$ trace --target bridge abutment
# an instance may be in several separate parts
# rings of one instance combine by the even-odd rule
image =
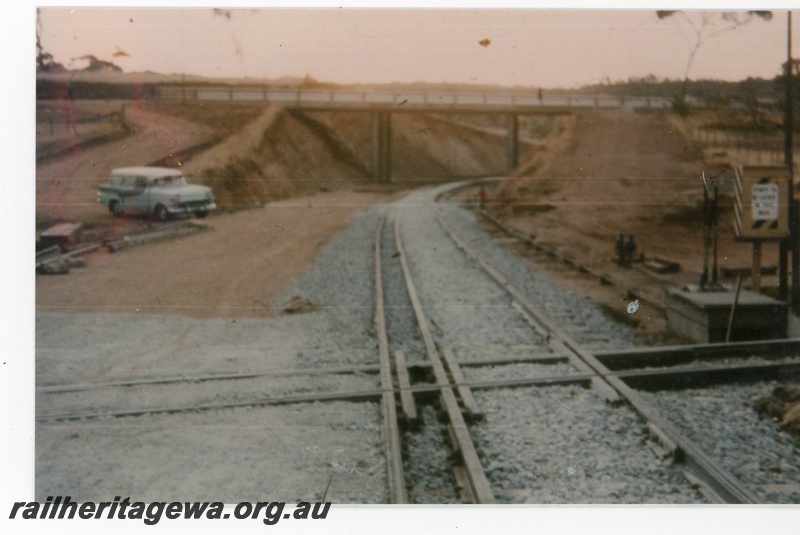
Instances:
[[[387,111],[372,111],[372,164],[373,180],[377,182],[389,182],[391,175],[391,114]]]
[[[507,114],[507,167],[508,171],[513,170],[518,164],[519,157],[518,148],[518,115],[514,113]]]

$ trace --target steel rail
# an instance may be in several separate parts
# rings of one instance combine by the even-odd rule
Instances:
[[[90,419],[108,417],[121,417],[154,414],[209,411],[249,406],[260,406],[331,401],[350,401],[357,402],[381,399],[384,390],[371,390],[311,393],[212,405],[192,405],[146,409],[134,409],[100,412],[81,411],[45,414],[36,417],[36,421]],[[800,369],[800,362],[787,363],[759,364],[737,366],[732,371],[730,367],[677,367],[673,369],[641,369],[618,371],[610,371],[606,376],[629,380],[668,380],[672,378],[683,380],[684,377],[723,374],[735,375],[736,380],[751,378],[754,371],[762,375],[776,374],[785,371],[796,374]],[[575,384],[588,386],[598,377],[595,372],[522,378],[466,381],[460,384],[474,390],[485,390],[497,388],[510,388],[534,386],[540,387]],[[421,395],[438,394],[442,388],[453,387],[449,380],[444,383],[434,383],[408,386],[408,392]],[[466,363],[460,362],[460,366],[464,367]]]
[[[444,368],[442,361],[431,334],[412,278],[400,236],[399,225],[395,222],[394,229],[396,247],[399,254],[399,258],[408,293],[429,360],[432,366],[437,383],[449,385],[440,389],[441,399],[450,420],[455,442],[461,454],[466,470],[466,477],[474,502],[484,504],[492,504],[496,502],[484,470],[482,466],[462,413]]]
[[[648,365],[667,365],[671,362],[687,362],[693,360],[710,360],[722,358],[739,358],[753,356],[760,356],[766,358],[780,358],[788,356],[800,356],[800,339],[754,341],[705,344],[701,345],[697,344],[643,348],[638,348],[615,350],[603,350],[594,352],[595,357],[611,369],[622,369]]]
[[[377,365],[366,365],[316,368],[312,370],[270,370],[234,373],[222,373],[201,375],[154,377],[92,383],[58,384],[39,386],[35,388],[36,394],[64,393],[126,387],[181,383],[197,383],[217,381],[299,376],[312,376],[365,373],[369,374],[381,372],[381,364]],[[568,357],[564,354],[546,354],[544,355],[530,355],[524,357],[459,361],[459,365],[463,367],[476,367],[494,365],[529,363],[550,364],[565,362]],[[419,367],[423,368],[430,367],[429,361],[420,363],[404,364],[406,368]]]
[[[440,225],[461,250],[476,263],[517,301],[553,338],[557,338],[571,353],[597,374],[597,377],[620,395],[649,423],[656,426],[660,432],[676,445],[680,458],[698,478],[702,481],[721,499],[728,503],[759,503],[758,498],[738,480],[692,441],[685,437],[683,433],[646,401],[620,378],[616,376],[593,355],[579,344],[559,326],[537,307],[530,303],[521,291],[515,287],[500,273],[458,237],[442,218],[438,217]]]
[[[225,403],[188,405],[166,407],[115,410],[100,412],[82,412],[78,411],[70,412],[45,414],[36,416],[36,421],[91,419],[111,417],[132,417],[145,415],[201,412],[258,406],[270,406],[300,403],[310,403],[320,401],[351,401],[360,402],[377,400],[383,395],[383,390],[364,390],[360,391],[320,393],[290,395],[282,397],[256,399],[249,401],[241,401]]]
[[[368,390],[311,393],[269,398],[260,398],[248,401],[212,404],[186,405],[181,406],[103,411],[77,411],[36,415],[36,421],[92,419],[111,417],[133,417],[148,414],[165,414],[189,412],[200,412],[245,407],[286,405],[291,404],[335,401],[358,402],[381,400],[384,393],[384,389],[372,389]],[[464,382],[464,386],[474,389],[509,388],[531,386],[547,386],[573,384],[589,384],[595,374],[572,374],[566,375]],[[452,383],[448,379],[444,382],[410,386],[407,390],[414,394],[438,394],[443,388],[452,388]]]
[[[59,384],[36,387],[36,393],[62,393],[144,385],[147,386],[151,385],[181,383],[195,383],[215,381],[278,377],[327,375],[365,373],[380,373],[380,365],[363,365],[357,366],[320,368],[312,370],[279,370],[248,372],[224,374],[214,374],[190,376],[172,376],[134,379],[96,383]]]
[[[624,282],[613,276],[595,269],[587,265],[583,264],[525,236],[511,228],[484,210],[477,210],[481,215],[508,235],[521,242],[535,249],[568,265],[581,273],[587,274],[596,279],[602,284],[611,285],[616,287],[628,294],[635,294],[640,301],[663,312],[665,311],[665,305],[654,300],[640,295],[631,288],[626,287]],[[647,271],[642,271],[643,274],[657,279],[654,274]],[[663,285],[663,281],[658,281]]]
[[[388,337],[386,325],[381,258],[381,238],[385,223],[385,216],[380,222],[376,231],[374,250],[375,274],[375,288],[376,298],[374,318],[374,324],[377,334],[380,365],[381,397],[381,409],[382,413],[384,446],[387,458],[387,475],[389,486],[391,503],[400,504],[405,504],[409,503],[403,471],[402,452],[398,423],[396,402],[392,379]]]
[[[611,372],[607,375],[622,379],[629,385],[641,390],[656,391],[666,388],[678,389],[696,387],[705,384],[740,381],[776,380],[800,374],[800,360],[786,363],[755,363],[706,366],[677,366],[669,368],[653,369],[631,369]]]

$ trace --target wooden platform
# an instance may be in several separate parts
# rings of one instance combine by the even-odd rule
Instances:
[[[83,227],[83,223],[74,223],[66,222],[55,225],[40,233],[41,242],[46,246],[52,246],[57,245],[63,249],[78,242],[80,239],[81,232]]]
[[[679,334],[701,343],[709,343],[724,342],[730,313],[735,297],[735,291],[697,291],[676,288],[667,292],[666,300],[666,313],[669,328]],[[740,294],[734,316],[730,341],[782,339],[787,337],[788,308],[786,303],[757,293],[743,290]]]

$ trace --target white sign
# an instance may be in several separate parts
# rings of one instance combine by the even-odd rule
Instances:
[[[765,184],[754,184],[752,187],[752,221],[768,221],[777,220],[779,216],[779,186],[775,183],[769,183]]]

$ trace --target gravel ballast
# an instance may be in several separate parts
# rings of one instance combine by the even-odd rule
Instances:
[[[633,329],[608,319],[596,305],[536,274],[479,228],[474,214],[454,204],[434,202],[449,186],[416,191],[395,203],[364,209],[322,248],[312,268],[280,296],[264,304],[279,312],[275,318],[200,319],[139,314],[37,313],[37,386],[129,378],[377,365],[378,349],[373,321],[375,302],[373,239],[381,219],[386,217],[381,254],[390,351],[403,350],[410,365],[428,360],[405,288],[394,239],[394,225],[398,224],[409,266],[437,348],[451,348],[459,361],[502,359],[552,353],[548,344],[512,306],[512,298],[455,246],[437,221],[439,216],[466,242],[581,343],[598,350],[632,347]],[[97,501],[119,491],[143,499],[281,500],[320,499],[330,475],[334,474],[328,498],[336,503],[385,503],[388,498],[379,403],[326,402],[73,422],[37,425],[37,499],[78,488],[73,497]],[[486,420],[469,425],[492,487],[500,503],[703,503],[681,472],[648,449],[649,438],[640,418],[627,405],[609,406],[593,391],[576,386],[475,391]],[[171,385],[116,393],[95,391],[65,396],[62,409],[126,407],[131,404],[154,407],[177,401],[238,401],[281,394],[377,388],[377,375],[359,374],[339,377],[281,378]],[[418,401],[423,426],[406,432],[405,468],[410,498],[417,503],[460,503],[450,469],[451,451],[446,446],[447,431],[436,403]],[[520,364],[462,368],[468,380],[500,380],[576,373],[570,364]],[[305,313],[282,314],[283,305],[296,297],[314,305]],[[36,411],[58,410],[58,397],[43,398]]]
[[[638,415],[626,406],[614,408],[608,406],[593,392],[577,386],[560,387],[504,389],[477,393],[476,397],[486,416],[486,421],[475,426],[473,432],[483,454],[487,473],[502,503],[659,503],[668,504],[703,503],[702,497],[692,490],[679,470],[658,458],[647,446],[648,434]]]
[[[770,395],[778,383],[764,382],[762,383],[721,385],[707,388],[657,392],[642,392],[646,399],[671,419],[687,436],[715,458],[720,460],[725,469],[750,489],[764,503],[800,503],[800,450],[794,438],[779,429],[777,422],[759,416],[752,404],[756,399]]]

